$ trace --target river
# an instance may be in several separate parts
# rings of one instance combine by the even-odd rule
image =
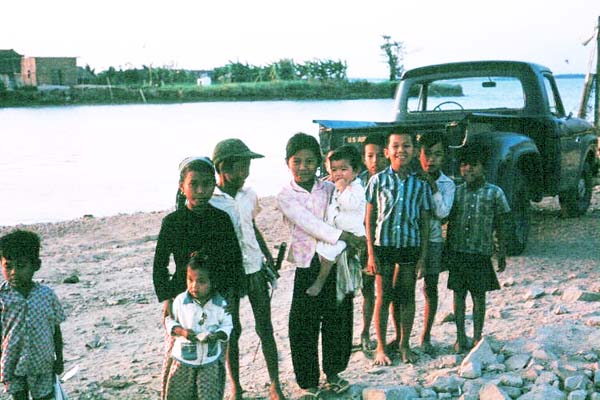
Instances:
[[[210,155],[217,141],[230,137],[241,138],[253,151],[263,154],[266,158],[253,160],[248,183],[261,196],[275,195],[290,178],[284,159],[286,142],[291,135],[300,131],[317,135],[318,127],[312,119],[340,119],[389,121],[392,117],[393,99],[377,100],[224,102],[151,105],[84,106],[0,109],[0,131],[2,135],[2,152],[0,156],[0,226],[67,220],[90,214],[98,217],[131,212],[164,210],[173,206],[178,183],[178,164],[181,159],[193,155]],[[576,113],[583,79],[558,79],[566,111]]]

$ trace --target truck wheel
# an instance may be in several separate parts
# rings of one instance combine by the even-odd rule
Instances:
[[[562,216],[567,217],[578,217],[584,214],[590,205],[593,186],[593,176],[588,162],[584,166],[577,182],[577,186],[569,191],[561,193],[559,196]]]
[[[509,256],[520,255],[524,250],[527,244],[530,230],[530,200],[528,188],[528,183],[521,171],[517,171],[515,178],[511,204],[511,209],[507,242],[507,253]]]

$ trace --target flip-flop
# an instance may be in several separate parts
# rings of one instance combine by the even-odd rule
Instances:
[[[314,389],[310,388],[312,389],[304,389],[302,393],[299,398],[299,400],[309,400],[318,399],[320,396],[320,392],[319,390],[315,388]]]
[[[336,393],[336,394],[340,394],[344,392],[349,389],[350,385],[350,383],[346,380],[338,376],[334,380],[330,381],[327,381],[327,383],[328,389]]]

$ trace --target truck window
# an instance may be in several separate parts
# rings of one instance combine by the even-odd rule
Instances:
[[[470,110],[485,111],[522,110],[525,106],[525,95],[521,81],[517,77],[507,76],[478,76],[450,79],[445,79],[426,82],[415,82],[410,89],[410,94],[415,97],[410,97],[408,101],[408,109],[409,113],[426,112],[436,112]]]
[[[547,96],[547,105],[549,110],[552,114],[556,116],[561,117],[564,113],[561,108],[557,103],[558,94],[553,83],[550,77],[545,74],[543,80],[545,89]]]

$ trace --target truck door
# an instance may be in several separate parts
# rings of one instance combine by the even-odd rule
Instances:
[[[581,153],[579,142],[580,138],[584,133],[578,119],[565,114],[564,108],[556,85],[552,76],[548,74],[544,74],[544,83],[546,94],[548,109],[555,119],[558,138],[560,142],[560,172],[559,191],[571,190],[575,187],[579,171]]]

